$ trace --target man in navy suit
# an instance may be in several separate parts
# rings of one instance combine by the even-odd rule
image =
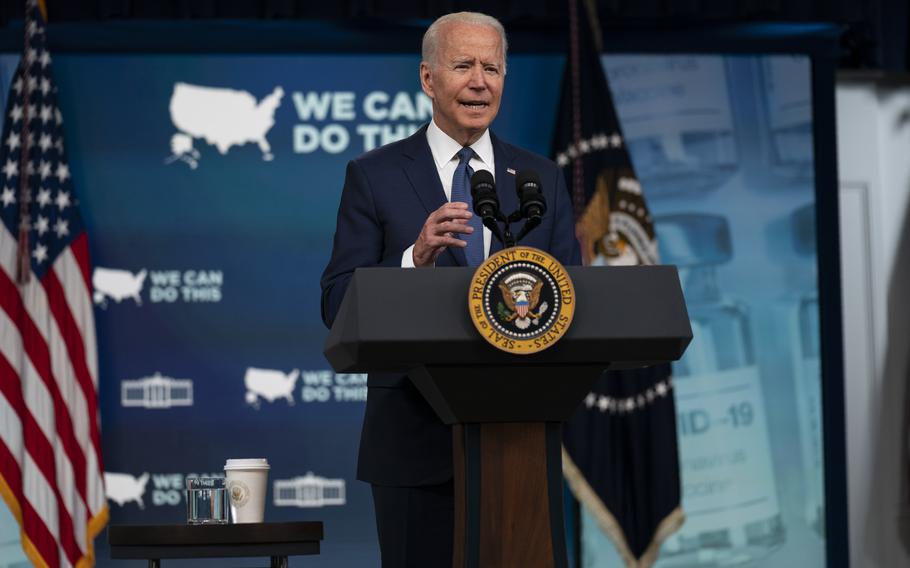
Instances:
[[[481,168],[493,173],[502,210],[507,214],[519,206],[514,186],[516,173],[529,169],[539,173],[548,208],[541,224],[519,244],[545,249],[565,264],[580,264],[580,252],[575,236],[570,198],[560,170],[552,161],[508,144],[494,136],[488,128],[498,112],[506,71],[506,37],[502,25],[491,16],[464,12],[441,17],[430,26],[424,36],[420,78],[423,91],[432,99],[433,120],[410,137],[367,153],[349,162],[338,215],[332,256],[322,278],[322,317],[331,327],[355,268],[368,266],[419,267],[476,265],[501,247],[472,212],[468,185],[471,173]],[[368,378],[368,397],[360,446],[357,476],[372,485],[383,567],[451,567],[453,543],[452,429],[442,423],[405,375],[373,373]]]

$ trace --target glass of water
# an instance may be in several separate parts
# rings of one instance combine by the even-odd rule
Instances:
[[[224,478],[186,478],[187,524],[226,524],[228,520],[228,494],[226,490]]]

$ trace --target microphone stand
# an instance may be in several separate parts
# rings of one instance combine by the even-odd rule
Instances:
[[[517,210],[507,217],[502,212],[497,209],[494,215],[484,216],[483,223],[502,244],[504,248],[510,248],[516,246],[516,242],[522,238],[532,229],[540,223],[540,219],[530,218],[516,238],[512,232],[510,225],[522,219],[521,210]],[[502,223],[502,229],[498,224]]]
[[[505,244],[512,236],[507,224],[504,234],[497,222],[500,219],[504,220],[498,208],[493,215],[487,215],[482,218],[482,222],[501,243]],[[512,240],[514,244],[514,239],[512,239]]]
[[[504,248],[510,248],[516,246],[517,239],[513,235],[510,224],[515,222],[521,219],[520,211],[516,211],[507,217],[506,217],[500,213],[500,217],[505,226],[504,235],[505,240],[503,241]]]
[[[535,215],[536,216],[529,217],[525,224],[517,236],[515,240],[518,241],[525,237],[529,232],[538,226],[541,222],[541,216]]]
[[[510,248],[516,246],[516,243],[524,237],[541,223],[542,218],[542,214],[531,214],[517,236],[512,233],[511,224],[515,223],[524,218],[520,207],[509,215],[505,216],[498,207],[498,202],[493,209],[486,209],[482,218],[483,225],[488,228],[495,237],[502,243],[504,248]],[[498,224],[502,222],[502,227]]]

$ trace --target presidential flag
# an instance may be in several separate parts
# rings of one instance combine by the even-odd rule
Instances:
[[[603,374],[564,430],[563,470],[566,480],[578,500],[613,541],[628,567],[647,567],[655,563],[662,541],[680,527],[684,519],[680,503],[680,484],[673,386],[669,364],[633,371],[612,371]],[[570,0],[570,46],[563,78],[560,111],[553,144],[555,158],[563,170],[572,195],[576,218],[576,231],[585,265],[642,265],[658,263],[657,244],[653,221],[629,155],[600,59],[599,34],[593,2]]]
[[[104,491],[98,399],[98,369],[87,236],[78,209],[79,203],[65,156],[61,117],[52,76],[52,59],[46,48],[46,26],[37,2],[33,0],[26,3],[24,51],[11,85],[0,147],[0,341],[0,492],[19,524],[22,545],[31,562],[37,567],[93,566],[93,540],[108,519]]]

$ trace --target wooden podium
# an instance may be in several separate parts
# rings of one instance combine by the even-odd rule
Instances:
[[[558,344],[534,355],[518,356],[501,351],[488,344],[474,328],[466,309],[468,288],[474,268],[401,269],[371,268],[356,270],[326,344],[325,355],[337,372],[401,371],[409,377],[444,423],[453,425],[453,456],[455,500],[454,568],[560,568],[568,566],[564,530],[561,458],[561,423],[570,417],[603,370],[640,367],[679,359],[693,337],[676,269],[668,266],[639,267],[568,267],[575,286],[576,309],[572,326]]]

